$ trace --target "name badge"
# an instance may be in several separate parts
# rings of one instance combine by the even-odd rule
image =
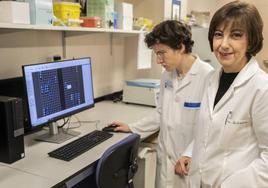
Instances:
[[[165,83],[165,88],[173,88],[173,84],[172,81],[168,80],[166,80]]]
[[[194,109],[199,109],[201,105],[201,102],[184,102],[184,107]]]

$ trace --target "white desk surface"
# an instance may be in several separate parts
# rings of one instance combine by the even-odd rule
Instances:
[[[52,181],[43,177],[41,177],[15,169],[5,166],[0,165],[0,187],[3,188],[16,188],[14,187],[26,188],[28,187],[45,188],[51,187],[56,184]]]
[[[36,140],[33,139],[43,131],[37,133],[25,136],[25,158],[18,161],[10,165],[4,163],[0,163],[0,187],[11,187],[14,183],[21,188],[28,188],[32,187],[36,188],[41,187],[50,187],[62,181],[83,169],[98,160],[105,150],[113,144],[128,136],[128,134],[122,133],[115,133],[114,136],[69,162],[64,161],[52,158],[47,155],[47,153],[77,138],[77,137],[71,139],[61,144],[34,141]],[[128,123],[133,122],[147,115],[155,110],[154,108],[137,105],[133,105],[121,103],[114,103],[110,101],[104,101],[102,102],[96,103],[94,108],[82,112],[76,115],[80,121],[89,121],[100,120],[100,124],[96,129],[100,129],[105,126],[110,122],[114,120],[119,120]],[[72,130],[81,132],[80,136],[92,131],[96,128],[94,123],[83,123],[80,127]],[[76,119],[72,117],[72,121],[76,121]],[[77,126],[78,124],[72,125]]]

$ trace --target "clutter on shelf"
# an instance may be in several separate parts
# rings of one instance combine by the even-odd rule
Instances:
[[[100,28],[101,26],[101,18],[96,16],[92,17],[83,17],[79,18],[82,20],[81,26],[84,27],[91,27]]]
[[[152,21],[145,18],[136,18],[134,24],[133,15],[133,4],[121,1],[107,0],[78,0],[76,3],[70,0],[61,1],[45,0],[20,0],[20,2],[16,1],[0,1],[0,22],[8,23],[21,24],[44,25],[62,26],[71,27],[83,27],[106,28],[128,30],[133,30],[133,25],[135,30],[150,30],[153,26]]]
[[[134,19],[133,28],[136,30],[140,30],[151,31],[154,25],[152,20],[150,19],[145,18],[141,17],[136,18]]]
[[[53,4],[53,11],[55,18],[54,22],[53,20],[53,25],[56,26],[64,25],[65,26],[79,27],[80,25],[80,5],[79,3],[65,2],[56,2],[54,3]]]
[[[203,27],[207,28],[209,26],[210,18],[210,12],[205,12],[195,11],[191,11],[191,14],[187,15],[186,21],[189,25]]]
[[[97,17],[101,18],[101,23],[103,28],[113,28],[114,26],[114,19],[115,21],[114,14],[114,1],[112,0],[87,0],[87,14],[86,12],[87,17]]]

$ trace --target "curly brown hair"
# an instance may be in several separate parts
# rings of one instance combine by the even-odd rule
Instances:
[[[160,23],[154,27],[153,31],[147,34],[144,40],[148,47],[148,48],[152,48],[153,46],[154,45],[159,43],[164,44],[168,46],[173,49],[181,49],[181,44],[185,44],[185,53],[191,53],[194,42],[191,38],[192,37],[191,28],[190,26],[184,23],[174,20],[168,20]]]

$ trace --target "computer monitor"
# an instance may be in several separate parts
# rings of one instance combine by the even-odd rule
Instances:
[[[92,78],[92,73],[91,58],[81,58],[79,59],[73,59],[53,62],[38,64],[25,65],[22,67],[26,90],[27,98],[27,105],[29,113],[29,117],[32,128],[36,128],[45,125],[49,125],[49,132],[38,137],[37,140],[60,143],[74,136],[77,136],[79,133],[70,130],[58,129],[55,123],[58,120],[72,115],[87,109],[94,107],[93,85]]]

